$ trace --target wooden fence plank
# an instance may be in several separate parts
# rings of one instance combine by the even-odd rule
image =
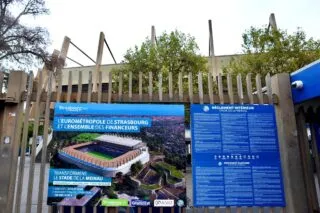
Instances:
[[[98,79],[98,103],[101,103],[102,95],[102,73],[100,70],[98,73],[98,77],[97,75]]]
[[[78,78],[78,82],[77,97],[77,101],[79,104],[81,100],[82,88],[82,71],[79,71]]]
[[[142,95],[143,91],[142,90],[143,80],[142,76],[143,78],[142,73],[140,70],[139,75],[139,97],[141,102],[142,98]]]
[[[72,88],[72,71],[69,71],[68,74],[68,81],[67,96],[67,102],[69,103],[71,98]]]
[[[214,103],[213,94],[213,87],[212,74],[210,71],[208,74],[208,92],[210,104],[213,104]]]
[[[119,101],[118,99],[119,103],[122,99],[123,89],[123,72],[120,72],[119,75],[119,90],[118,88],[119,92]]]
[[[90,103],[91,101],[92,87],[92,71],[89,71],[88,86],[88,87],[87,102]]]
[[[239,99],[239,101],[242,105],[244,102],[243,97],[244,99],[243,89],[242,78],[241,74],[238,74],[237,77],[237,91]]]
[[[256,77],[256,87],[258,98],[260,104],[261,104],[265,103],[263,101],[263,95],[262,91],[261,78],[260,74],[257,74]]]
[[[180,101],[183,100],[183,79],[182,72],[179,72],[178,79],[178,85],[179,95],[179,99]]]
[[[158,93],[159,97],[159,98],[160,103],[163,99],[162,98],[163,94],[162,83],[163,79],[162,72],[160,72],[158,76],[158,91],[159,95]]]
[[[218,76],[218,92],[219,96],[220,104],[224,104],[224,98],[223,87],[222,76],[220,73]]]
[[[129,86],[128,84],[129,88],[128,87],[129,92],[128,90],[129,95],[129,99],[133,98],[132,97],[132,73],[130,70],[129,75]]]
[[[173,85],[172,72],[169,72],[169,77],[168,75],[169,83],[169,98],[172,99],[173,97]]]
[[[149,99],[151,101],[153,97],[153,73],[151,72],[149,72],[149,85],[148,89]]]
[[[269,104],[273,104],[272,95],[271,79],[270,73],[268,73],[265,78],[266,87],[267,91],[266,91],[268,99],[269,99]]]
[[[233,89],[232,77],[230,73],[228,73],[227,76],[227,84],[228,92],[230,103],[230,104],[234,104],[234,100]]]
[[[198,74],[198,84],[199,100],[200,104],[203,104],[204,103],[203,98],[203,85],[202,74],[200,71]]]
[[[193,85],[192,76],[192,72],[189,72],[188,78],[188,82],[189,96],[190,102],[192,105],[193,101]]]
[[[254,103],[253,98],[252,83],[251,77],[251,73],[248,73],[246,76],[246,80],[247,94],[249,99],[249,103],[252,104]]]
[[[39,192],[38,196],[37,209],[37,213],[41,213],[42,211],[43,197],[45,174],[47,159],[47,150],[48,136],[50,112],[50,102],[52,86],[53,75],[52,72],[50,72],[48,84],[48,89],[46,105],[45,111],[45,115],[44,132],[43,143],[41,153],[41,162],[40,171],[39,188],[38,192]]]
[[[291,91],[290,77],[288,73],[283,73],[281,74],[277,74],[271,77],[272,92],[278,96],[279,102],[274,105],[276,115],[277,127],[282,170],[286,201],[286,212],[294,213],[308,212],[305,187],[304,184],[303,172],[301,164],[299,145],[296,133],[297,133],[295,115]]]
[[[2,92],[4,81],[4,72],[1,72],[0,70],[0,95]]]
[[[34,181],[35,160],[36,154],[36,147],[37,141],[36,143],[36,138],[38,134],[39,120],[40,113],[38,113],[39,111],[40,105],[40,101],[42,90],[39,86],[37,92],[35,106],[35,112],[33,135],[32,140],[31,155],[29,171],[29,176],[28,183],[26,207],[26,213],[30,213],[31,211],[32,201],[32,197]],[[38,85],[43,85],[42,84],[43,80],[43,76],[41,71],[39,74],[39,78]],[[59,99],[57,99],[57,102],[59,102]],[[59,97],[61,96],[56,96]]]
[[[20,213],[21,201],[22,192],[24,175],[25,160],[26,144],[28,144],[28,131],[29,117],[31,101],[31,95],[33,88],[33,75],[32,72],[29,76],[28,91],[25,113],[23,124],[23,130],[21,144],[21,149],[18,178],[17,188],[16,197],[16,205],[15,211],[16,213]],[[0,89],[1,87],[1,81],[0,83]]]
[[[111,103],[112,91],[112,73],[110,70],[108,74],[109,74],[108,90],[108,103]]]

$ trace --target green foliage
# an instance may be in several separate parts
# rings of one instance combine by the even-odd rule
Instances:
[[[284,30],[275,30],[264,28],[256,28],[252,27],[243,34],[243,55],[238,58],[234,58],[227,67],[224,68],[224,72],[231,72],[237,74],[239,73],[244,74],[251,73],[255,74],[259,73],[265,76],[267,73],[274,74],[284,72],[292,72],[320,58],[320,41],[312,38],[307,38],[305,32],[299,28],[297,31],[291,34]]]
[[[133,72],[132,77],[133,92],[138,93],[139,72],[142,72],[143,76],[143,91],[147,93],[148,87],[144,86],[149,84],[148,78],[149,72],[153,72],[153,78],[152,76],[154,91],[157,90],[159,73],[162,73],[162,85],[164,94],[168,92],[168,80],[169,72],[172,72],[173,88],[176,92],[178,89],[178,73],[182,71],[184,79],[186,77],[189,72],[193,73],[193,80],[195,86],[197,81],[196,74],[200,71],[207,73],[207,62],[206,58],[198,54],[199,49],[194,37],[192,37],[176,30],[176,31],[169,33],[164,33],[157,38],[157,44],[154,46],[148,37],[139,47],[137,46],[133,49],[128,50],[124,57],[124,64],[121,68],[113,69],[113,78],[114,82],[119,82],[119,73],[123,73],[123,81],[124,91],[128,91],[128,85],[129,71]],[[186,88],[188,83],[186,79],[183,80],[184,88]],[[117,84],[114,84],[114,91],[117,91]]]
[[[91,141],[100,136],[100,134],[96,133],[83,133],[79,134],[71,139],[72,141],[81,142],[86,142]]]
[[[131,171],[132,176],[134,176],[138,174],[138,173],[143,167],[142,163],[139,161],[131,165],[130,171]]]
[[[170,174],[172,177],[180,179],[184,177],[184,174],[180,171],[176,169],[176,167],[164,162],[160,162],[156,164],[158,165],[164,169],[171,172],[170,173]]]

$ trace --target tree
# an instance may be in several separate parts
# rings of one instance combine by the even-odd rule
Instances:
[[[298,27],[297,31],[291,34],[284,30],[266,29],[268,28],[256,28],[252,27],[242,35],[243,41],[243,55],[238,58],[234,58],[227,67],[224,68],[224,72],[231,72],[236,74],[240,73],[245,74],[250,73],[266,75],[267,73],[274,74],[284,72],[292,72],[320,58],[320,41],[312,38],[307,38],[306,33]]]
[[[45,62],[49,67],[50,63],[50,58],[46,50],[48,43],[48,33],[46,29],[41,27],[34,27],[21,24],[21,18],[32,16],[34,17],[48,13],[48,9],[45,6],[45,0],[0,0],[0,63],[2,66],[6,66],[10,63],[14,63],[22,65],[31,64],[35,61],[40,62]],[[17,15],[13,15],[12,8],[22,8]]]
[[[164,33],[158,37],[156,45],[152,44],[151,40],[147,38],[141,45],[140,47],[137,46],[133,49],[129,49],[125,55],[122,67],[112,70],[116,73],[121,71],[124,75],[124,79],[128,79],[128,74],[130,70],[133,74],[133,85],[138,85],[138,73],[142,72],[144,76],[148,76],[149,71],[153,73],[153,84],[155,90],[157,88],[158,74],[162,72],[163,80],[163,91],[164,93],[168,91],[168,73],[172,71],[173,81],[173,88],[177,92],[178,84],[178,73],[182,72],[185,77],[190,72],[194,73],[194,80],[196,85],[196,75],[199,71],[206,72],[208,70],[206,66],[207,62],[206,58],[198,54],[199,49],[194,37],[185,34],[176,30],[176,31],[169,33]],[[133,88],[133,92],[137,92],[140,87],[134,86]],[[147,79],[143,79],[143,85],[149,84]],[[144,86],[143,88],[145,93],[148,87]],[[114,77],[114,81],[118,81],[118,77]],[[184,81],[185,87],[187,86],[187,81]],[[127,87],[126,81],[123,85]],[[127,91],[126,87],[124,91]]]

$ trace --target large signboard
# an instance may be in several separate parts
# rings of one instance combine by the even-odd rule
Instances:
[[[201,105],[193,104],[191,108],[192,144],[193,199],[194,206],[285,206],[281,169],[274,109],[273,106],[267,105]]]
[[[48,147],[50,159],[49,184],[48,191],[48,205],[73,206],[156,206],[163,207],[184,206],[186,194],[185,180],[186,148],[184,137],[184,105],[121,104],[83,104],[57,103],[55,107],[53,124],[54,136]]]

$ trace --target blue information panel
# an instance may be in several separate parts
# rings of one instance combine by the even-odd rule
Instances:
[[[193,200],[194,206],[285,206],[281,169],[274,109],[273,106],[265,105],[205,105],[193,104],[191,108],[192,148]]]

